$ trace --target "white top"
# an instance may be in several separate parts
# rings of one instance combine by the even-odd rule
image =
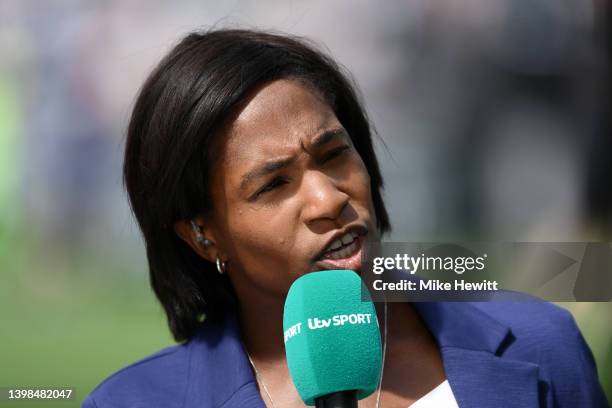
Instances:
[[[444,381],[421,398],[414,402],[409,408],[458,408],[458,405],[447,380]]]

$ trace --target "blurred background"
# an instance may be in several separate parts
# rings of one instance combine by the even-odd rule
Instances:
[[[611,119],[610,2],[603,0],[521,0],[301,1],[236,2],[123,0],[119,1],[59,1],[5,0],[0,3],[0,387],[29,386],[76,386],[76,400],[63,406],[76,406],[97,383],[114,371],[172,342],[161,310],[149,288],[143,243],[130,213],[120,178],[125,129],[137,90],[156,62],[188,31],[216,26],[268,28],[306,36],[321,44],[353,74],[380,139],[377,146],[386,180],[386,199],[395,229],[387,241],[421,241],[460,238],[512,241],[612,241],[612,166]],[[596,357],[601,383],[612,398],[612,309],[610,303],[563,303],[574,315]]]

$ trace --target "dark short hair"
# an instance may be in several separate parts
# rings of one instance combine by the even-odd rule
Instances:
[[[189,34],[168,53],[150,75],[140,90],[128,126],[123,175],[131,206],[144,237],[152,287],[165,310],[171,332],[177,341],[186,340],[193,336],[203,319],[221,319],[237,299],[227,276],[216,273],[214,265],[196,254],[174,231],[174,223],[179,220],[188,220],[212,210],[211,192],[212,142],[223,132],[218,132],[248,93],[268,82],[279,79],[297,79],[311,86],[323,95],[350,136],[370,175],[372,197],[377,219],[377,227],[382,234],[390,230],[389,218],[381,195],[383,181],[373,147],[370,124],[353,86],[337,64],[305,39],[259,31],[223,29]]]

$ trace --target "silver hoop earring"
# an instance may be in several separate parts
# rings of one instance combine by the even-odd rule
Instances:
[[[216,262],[216,266],[219,274],[222,275],[225,273],[226,269],[226,262],[220,260],[220,259],[217,255]]]

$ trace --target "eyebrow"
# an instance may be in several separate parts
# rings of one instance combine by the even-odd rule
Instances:
[[[293,157],[269,161],[245,174],[242,178],[240,185],[240,190],[245,190],[250,182],[255,179],[265,176],[288,166],[293,163],[295,159],[294,157]],[[336,128],[338,129],[327,130],[316,136],[315,136],[310,144],[312,148],[319,148],[330,142],[347,134],[345,128]]]
[[[315,148],[319,148],[337,138],[348,135],[345,129],[341,127],[342,128],[333,129],[325,131],[314,138],[311,143],[311,147]]]

